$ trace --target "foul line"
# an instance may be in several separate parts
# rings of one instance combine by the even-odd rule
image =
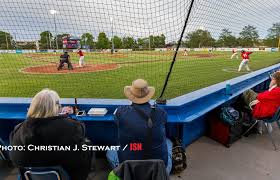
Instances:
[[[254,71],[242,71],[238,72],[238,69],[232,68],[225,68],[221,70],[225,72],[230,72],[242,74],[246,74]]]

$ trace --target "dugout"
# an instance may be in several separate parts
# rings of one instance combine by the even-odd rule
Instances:
[[[166,105],[160,105],[168,112],[167,135],[169,137],[178,137],[182,139],[184,146],[186,146],[205,134],[206,126],[206,118],[209,112],[220,106],[234,101],[236,97],[247,89],[252,88],[256,90],[266,90],[269,83],[269,73],[279,70],[280,64],[277,64],[230,80],[231,84],[231,96],[225,93],[226,82],[222,82],[172,99],[168,100]],[[130,104],[129,100],[119,99],[121,100],[107,99],[89,99],[77,98],[79,108],[87,111],[88,110],[93,107],[98,107],[107,108],[108,112],[105,116],[95,117],[90,116],[80,117],[73,116],[73,118],[83,121],[86,125],[87,131],[87,135],[94,143],[99,145],[104,144],[115,144],[117,135],[116,128],[113,122],[113,114],[116,108],[119,106]],[[0,137],[5,140],[8,141],[9,134],[17,124],[25,120],[28,107],[31,101],[31,98],[0,98]],[[64,98],[61,103],[64,105],[75,105],[74,98]]]

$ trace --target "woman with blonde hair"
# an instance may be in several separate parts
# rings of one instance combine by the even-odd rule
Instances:
[[[27,114],[27,117],[32,118],[45,118],[57,116],[59,115],[60,104],[59,103],[59,98],[58,94],[54,91],[49,89],[43,89],[43,90],[36,94],[32,100],[30,107]]]
[[[60,166],[65,169],[72,179],[79,180],[85,180],[90,170],[91,161],[92,157],[92,153],[88,151],[74,151],[76,147],[81,147],[85,142],[85,128],[82,123],[65,117],[66,116],[59,116],[60,109],[59,96],[55,91],[48,89],[44,89],[36,94],[32,100],[27,115],[27,120],[16,126],[10,135],[10,145],[25,146],[25,151],[11,151],[10,154],[12,162],[19,167],[29,167]],[[71,147],[68,150],[67,147]]]

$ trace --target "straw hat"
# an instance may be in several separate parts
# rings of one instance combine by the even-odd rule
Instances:
[[[147,81],[146,81],[142,79],[136,79],[138,80],[133,81],[131,86],[125,86],[124,89],[124,93],[126,97],[134,103],[138,104],[142,104],[148,102],[153,96],[155,92],[155,88],[153,87],[149,87]]]

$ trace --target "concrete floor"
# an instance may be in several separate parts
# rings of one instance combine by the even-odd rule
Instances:
[[[267,134],[266,133],[262,135],[253,134],[248,137],[244,137],[235,143],[229,148],[227,148],[220,144],[206,137],[201,138],[186,149],[188,160],[188,167],[185,171],[178,175],[172,175],[170,180],[238,180],[280,180],[280,151],[275,151]],[[0,180],[16,180],[17,172],[14,168],[6,168],[1,166],[0,173]],[[280,131],[275,127],[273,132],[273,136],[280,150]],[[101,171],[101,175],[92,179],[106,179],[106,173]],[[105,164],[102,169],[107,167]]]
[[[188,160],[188,168],[178,176],[173,175],[170,180],[177,180],[181,179],[192,180],[260,180],[280,180],[280,151],[274,151],[274,148],[267,134],[265,133],[261,135],[255,134],[243,138],[233,144],[230,148],[226,148],[218,143],[206,137],[201,138],[186,149]],[[274,127],[273,136],[279,148],[280,148],[280,132],[278,128]]]

